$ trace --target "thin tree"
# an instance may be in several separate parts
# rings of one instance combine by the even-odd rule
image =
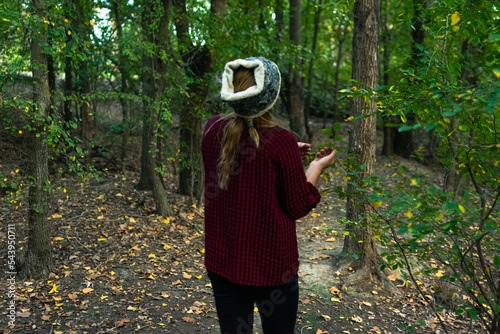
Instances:
[[[334,102],[332,111],[334,120],[336,118],[338,111],[338,97],[340,82],[340,78],[339,80],[341,66],[343,59],[344,44],[346,40],[349,25],[346,19],[346,15],[340,15],[340,20],[338,25],[337,36],[337,56],[336,60],[335,73],[333,99]],[[323,128],[326,128],[326,120],[327,112],[325,109],[323,120]]]
[[[389,26],[389,5],[388,0],[381,0],[384,1],[383,21],[382,25],[383,37],[382,42],[383,40],[383,76],[382,85],[388,86],[390,81],[389,67],[390,63],[390,50],[391,34],[391,30]],[[389,125],[394,123],[394,116],[388,116],[384,118],[384,126],[383,130],[384,136],[382,148],[382,154],[386,156],[394,156],[394,140],[396,131],[396,127]]]
[[[305,103],[305,108],[304,115],[306,131],[309,137],[311,137],[311,132],[309,128],[309,123],[311,107],[311,101],[312,93],[311,95],[314,63],[315,58],[317,55],[315,54],[316,50],[317,40],[320,22],[321,13],[322,9],[322,0],[318,0],[317,2],[315,15],[314,16],[314,29],[312,42],[311,49],[311,58],[309,63],[309,67],[307,77],[307,91]]]
[[[173,4],[176,10],[176,18],[175,23],[178,43],[180,46],[182,59],[187,78],[187,89],[189,97],[189,103],[186,103],[180,115],[180,153],[186,163],[180,171],[179,193],[185,195],[189,195],[192,199],[201,193],[201,177],[196,177],[196,173],[203,172],[195,167],[201,164],[201,157],[199,149],[201,145],[201,132],[202,116],[200,111],[204,106],[208,91],[208,81],[206,76],[213,72],[214,55],[206,44],[202,46],[196,46],[192,41],[189,35],[190,25],[187,18],[186,0],[174,0]],[[225,11],[225,0],[211,0],[211,20],[216,21],[223,19]]]
[[[296,69],[300,68],[301,64],[300,58],[296,57],[289,66],[286,80],[285,80],[287,100],[287,106],[290,122],[290,129],[302,140],[306,140],[306,133],[304,113],[304,100],[302,82],[300,74]],[[290,0],[289,30],[290,32],[290,43],[297,48],[301,45],[301,31],[302,27],[301,2],[300,0]]]
[[[354,31],[352,47],[352,79],[356,80],[362,88],[368,89],[376,87],[378,83],[379,65],[379,0],[357,0],[354,5]],[[354,121],[349,132],[349,152],[354,158],[359,166],[365,166],[358,175],[357,185],[349,183],[347,187],[347,193],[354,194],[357,187],[362,187],[362,180],[372,172],[375,159],[376,123],[376,116],[372,115]],[[359,256],[359,265],[362,269],[358,271],[353,281],[370,279],[372,273],[378,274],[380,280],[387,280],[378,267],[379,257],[375,247],[372,230],[367,225],[367,218],[363,218],[362,227],[358,227],[353,224],[348,226],[350,234],[344,239],[343,252]],[[352,222],[359,221],[360,217],[365,217],[370,210],[369,204],[357,195],[352,195],[347,200],[347,219]],[[373,97],[367,101],[363,97],[353,99],[350,110],[351,116],[365,116],[375,111],[376,105]]]
[[[144,108],[143,125],[143,152],[142,156],[145,164],[145,170],[151,183],[154,196],[157,214],[163,216],[170,216],[173,212],[168,200],[161,175],[156,169],[156,164],[158,152],[158,134],[161,124],[164,93],[166,85],[168,65],[164,55],[169,53],[168,41],[170,33],[169,29],[170,0],[151,0],[144,3],[143,13],[143,31],[146,38],[148,50],[144,50],[143,59],[143,91],[144,99],[143,104]]]
[[[47,55],[45,49],[47,42],[46,30],[42,21],[36,23],[31,39],[31,63],[33,78],[33,106],[31,112],[38,121],[31,124],[33,128],[30,132],[30,174],[28,226],[29,227],[27,248],[24,257],[19,264],[20,276],[24,278],[29,277],[37,279],[48,277],[53,267],[50,234],[50,225],[47,218],[48,210],[48,197],[50,186],[48,178],[48,158],[47,135],[44,129],[43,121],[50,111],[50,94],[47,64]],[[44,0],[31,0],[31,6],[39,18],[47,17]]]
[[[127,8],[127,2],[116,0],[111,0],[111,12],[114,19],[117,41],[118,54],[117,61],[117,65],[120,75],[120,102],[122,109],[122,126],[124,131],[122,137],[121,159],[125,160],[127,152],[129,134],[130,114],[130,107],[131,101],[126,98],[130,91],[129,87],[130,83],[130,73],[128,65],[128,59],[124,53],[123,48],[124,43],[123,36],[123,30],[122,26],[123,22],[122,15],[122,8]]]

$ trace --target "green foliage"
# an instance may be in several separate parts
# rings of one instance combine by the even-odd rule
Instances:
[[[386,179],[373,175],[359,181],[360,168],[351,157],[341,163],[348,173],[343,181],[357,186],[353,193],[348,193],[340,186],[336,190],[341,198],[360,198],[359,205],[368,204],[372,209],[363,226],[372,229],[384,248],[382,266],[395,270],[405,270],[407,277],[420,290],[417,279],[438,282],[432,291],[437,313],[445,307],[453,309],[457,315],[467,316],[481,323],[488,332],[497,334],[500,324],[500,315],[498,283],[500,276],[500,216],[498,212],[498,200],[500,195],[499,142],[500,114],[499,45],[496,9],[490,4],[479,11],[466,10],[462,2],[452,2],[420,10],[427,35],[425,45],[418,45],[419,60],[410,67],[399,68],[396,81],[388,87],[359,89],[355,86],[342,92],[349,98],[376,99],[380,114],[384,116],[396,116],[403,121],[398,130],[431,134],[437,144],[434,152],[443,170],[444,187],[435,179],[426,175],[413,175],[403,166],[395,164],[393,176]],[[446,180],[453,173],[466,180],[464,188],[446,188]],[[421,159],[427,148],[422,147],[415,152],[414,158]],[[409,123],[406,116],[411,112],[416,115],[414,123]]]

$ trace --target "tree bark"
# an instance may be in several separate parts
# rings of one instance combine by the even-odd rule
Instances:
[[[378,0],[357,0],[354,5],[354,30],[352,50],[352,78],[356,80],[365,88],[376,87],[378,82],[379,26],[378,17],[379,9]],[[373,165],[375,158],[376,120],[375,116],[360,119],[354,122],[349,134],[349,154],[355,154],[354,157],[359,165],[367,164],[356,181],[359,187],[363,185],[361,180],[373,171]],[[344,239],[343,253],[358,254],[361,267],[368,268],[368,272],[379,272],[378,267],[377,255],[371,229],[367,227],[359,228],[349,224],[348,229],[351,234]],[[347,199],[347,219],[352,222],[359,221],[359,217],[364,217],[370,210],[369,205],[359,195],[354,195]],[[351,116],[355,117],[373,112],[376,107],[373,97],[367,104],[363,98],[357,98],[352,101],[351,110]],[[348,193],[355,194],[356,186],[348,184],[347,189]],[[367,222],[364,218],[363,224],[365,227]]]
[[[187,86],[190,97],[190,103],[181,111],[180,120],[180,153],[183,160],[180,164],[185,164],[180,170],[179,194],[188,195],[193,199],[201,192],[202,182],[201,153],[200,155],[202,117],[200,111],[204,106],[208,91],[208,87],[206,75],[212,72],[214,57],[213,53],[205,46],[201,47],[195,47],[189,37],[189,24],[187,20],[186,5],[185,0],[174,0],[173,3],[176,8],[177,13],[175,23],[178,41],[187,51],[182,54],[182,59],[184,63],[186,74],[189,78]],[[218,26],[223,19],[225,12],[225,0],[211,0],[211,19],[218,23],[213,26]]]
[[[383,85],[388,86],[390,82],[389,66],[390,64],[390,49],[391,33],[388,22],[389,22],[389,9],[388,0],[384,0],[384,10],[383,33]],[[389,156],[394,156],[394,140],[396,132],[396,128],[393,126],[387,126],[387,124],[391,124],[395,123],[394,117],[390,116],[384,118],[384,126],[383,131],[384,133],[382,151],[382,155]]]
[[[345,19],[342,15],[339,27],[339,31],[337,36],[338,44],[338,49],[337,56],[335,73],[334,94],[334,103],[332,112],[334,121],[335,121],[338,111],[338,102],[339,84],[340,86],[339,77],[341,65],[343,58],[343,46],[346,39],[348,29],[348,25]],[[326,122],[327,112],[325,111],[323,118],[323,127],[326,128]],[[343,24],[344,28],[342,30],[340,29]]]
[[[306,140],[306,133],[304,113],[304,101],[301,76],[299,72],[295,70],[301,67],[301,61],[297,57],[289,67],[287,78],[285,82],[287,89],[287,106],[290,122],[290,129],[297,135],[299,140]],[[301,0],[290,0],[290,15],[289,19],[290,39],[291,44],[297,47],[300,46],[302,22],[301,21]]]
[[[93,122],[94,116],[91,109],[90,92],[91,94],[90,72],[87,60],[82,60],[79,70],[81,83],[81,92],[83,96],[81,107],[81,115],[83,123],[82,126],[82,139],[86,149],[85,159],[87,164],[92,165],[92,152]],[[78,32],[83,41],[87,45],[91,45],[90,41],[90,37],[92,26],[88,23],[90,19],[90,3],[86,0],[78,0],[75,1],[78,24]]]
[[[163,216],[168,216],[174,213],[168,201],[167,194],[164,187],[162,174],[157,171],[156,166],[157,157],[159,153],[158,148],[158,133],[161,126],[163,97],[166,86],[168,67],[167,60],[162,57],[162,53],[171,54],[168,44],[169,36],[169,26],[170,0],[165,0],[153,1],[146,2],[143,14],[143,28],[149,48],[153,48],[154,51],[151,57],[146,51],[143,55],[143,91],[144,98],[143,139],[143,150],[142,157],[144,165],[143,167],[153,191],[157,214]],[[158,13],[161,17],[155,17]]]
[[[423,23],[421,17],[420,6],[425,7],[425,0],[414,0],[414,13],[412,31],[412,57],[410,61],[410,66],[413,67],[416,72],[421,65],[421,59],[422,57],[421,52],[416,45],[423,45],[426,34],[426,31],[422,29]],[[395,130],[394,141],[394,154],[401,156],[408,159],[414,152],[413,130],[400,132]],[[406,116],[408,123],[412,124],[415,120],[415,116],[413,112],[409,112]]]
[[[48,178],[48,150],[46,140],[47,136],[42,122],[34,122],[35,127],[30,133],[31,142],[30,153],[30,172],[31,180],[29,188],[28,237],[28,243],[23,263],[19,263],[20,267],[20,276],[24,278],[31,277],[35,279],[47,278],[53,267],[50,236],[50,225],[47,218],[48,210],[48,197],[50,186]],[[31,39],[31,61],[33,77],[33,106],[32,113],[44,118],[48,115],[50,106],[50,93],[47,66],[47,55],[44,50],[44,46],[47,45],[47,38],[44,26],[39,24],[36,29],[38,33],[34,32]],[[31,4],[37,14],[41,17],[47,17],[43,0],[32,0]]]
[[[120,9],[128,5],[122,2],[120,4],[118,0],[112,0],[111,3],[112,10],[111,11],[113,15],[116,29],[118,53],[118,69],[120,73],[120,102],[122,109],[122,128],[123,130],[121,147],[121,158],[123,161],[127,157],[130,117],[130,110],[129,106],[131,102],[126,95],[130,93],[129,85],[130,77],[130,73],[127,65],[128,59],[123,53],[123,39],[122,18],[120,14]]]
[[[71,35],[67,35],[66,42],[65,70],[64,93],[65,98],[64,102],[63,111],[64,122],[71,122],[74,118],[71,108],[71,100],[70,96],[71,96],[73,92],[72,75],[73,64],[72,63],[72,59],[69,55],[69,48],[71,41]]]
[[[311,48],[311,56],[307,78],[307,92],[305,104],[305,113],[304,113],[306,132],[309,137],[309,142],[311,137],[311,132],[309,128],[309,122],[311,110],[311,102],[312,92],[311,94],[312,86],[313,70],[315,55],[318,34],[322,7],[322,0],[318,0],[317,5],[317,9],[315,13],[314,20],[314,27],[313,38]]]

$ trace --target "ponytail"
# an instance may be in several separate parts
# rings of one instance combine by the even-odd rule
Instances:
[[[227,189],[231,173],[238,158],[240,140],[242,132],[248,127],[249,135],[258,149],[260,141],[259,128],[266,128],[278,126],[271,112],[267,112],[267,113],[259,117],[252,119],[245,119],[237,116],[233,113],[223,118],[230,119],[223,129],[222,146],[221,155],[218,164],[218,184],[220,188],[224,190]]]

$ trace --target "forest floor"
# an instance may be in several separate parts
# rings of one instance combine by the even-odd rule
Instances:
[[[93,179],[80,183],[77,176],[54,176],[51,181],[53,188],[50,198],[49,218],[53,248],[54,268],[48,280],[16,280],[15,326],[7,327],[9,309],[7,264],[7,224],[15,224],[19,251],[26,246],[27,194],[16,203],[0,201],[0,235],[2,272],[0,276],[0,333],[205,333],[219,333],[218,322],[211,289],[203,264],[203,209],[191,204],[188,198],[176,194],[175,174],[166,181],[175,214],[170,217],[156,216],[151,193],[134,190],[139,178],[138,161],[133,161],[134,167],[121,171],[112,169],[97,180]],[[343,242],[343,226],[339,221],[343,214],[337,205],[344,205],[330,192],[312,212],[297,223],[300,260],[300,301],[296,333],[330,334],[337,333],[405,333],[413,325],[416,333],[444,333],[428,304],[433,302],[430,281],[423,284],[428,299],[421,298],[411,285],[406,286],[397,272],[389,277],[397,286],[391,292],[375,281],[359,286],[345,285],[354,270],[347,266],[336,266]],[[480,328],[446,309],[440,314],[450,333],[483,333]],[[402,159],[396,161],[378,156],[374,171],[380,176],[391,176],[393,163],[401,163],[419,173],[432,172],[413,161]],[[12,179],[22,167],[14,151],[4,144],[0,172]],[[342,183],[341,173],[327,181],[321,180],[318,188],[325,190]],[[256,311],[253,333],[262,333]],[[318,135],[313,141],[328,140]],[[137,142],[135,157],[139,156],[139,146]]]

